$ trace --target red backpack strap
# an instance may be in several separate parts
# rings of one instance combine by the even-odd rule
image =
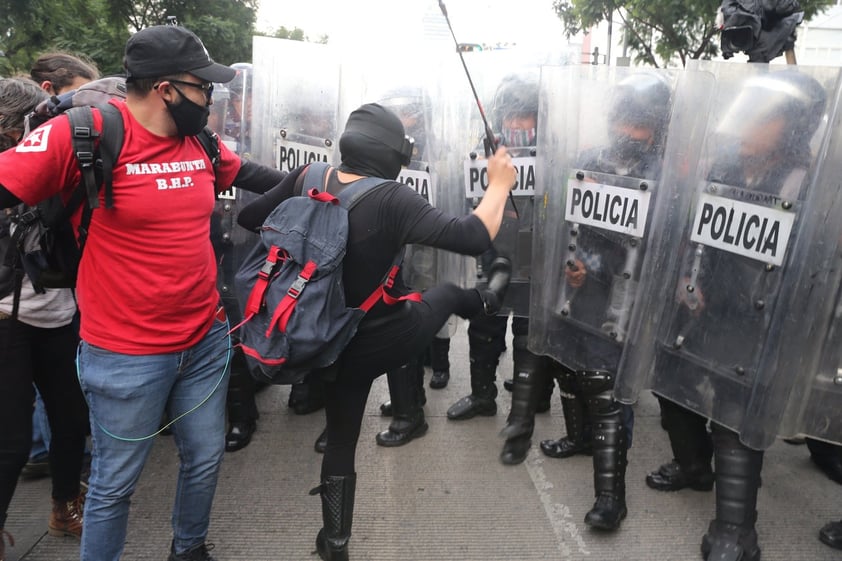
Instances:
[[[285,332],[288,323],[297,303],[298,298],[317,269],[316,263],[312,261],[308,261],[305,265],[294,283],[292,284],[283,298],[276,308],[266,331],[266,337],[271,337],[274,328],[277,323],[280,332]]]
[[[393,297],[385,291],[393,287],[395,279],[400,270],[400,265],[396,263],[391,268],[385,279],[365,301],[359,307],[367,313],[376,303],[382,299],[386,305],[393,305],[403,301],[411,301],[420,302],[422,298],[421,292],[412,292],[406,295],[398,297]],[[402,260],[402,255],[398,257],[398,261]]]
[[[244,317],[249,318],[258,313],[263,304],[266,290],[269,284],[270,276],[278,261],[282,261],[286,257],[281,249],[277,246],[272,245],[270,248],[265,262],[258,274],[258,277],[249,295],[244,312]]]

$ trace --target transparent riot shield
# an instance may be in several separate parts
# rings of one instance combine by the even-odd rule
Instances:
[[[365,103],[377,103],[390,110],[400,118],[406,132],[414,141],[410,165],[404,166],[396,180],[412,188],[432,206],[439,204],[437,162],[441,148],[438,142],[439,131],[435,124],[436,115],[441,111],[442,101],[436,96],[434,54],[418,59],[412,64],[406,64],[407,58],[413,59],[412,53],[396,53],[377,49],[370,52],[357,52],[354,57],[347,57],[342,66],[340,86],[340,108],[345,120],[350,112]],[[414,290],[428,289],[438,283],[438,250],[428,246],[410,245],[406,249],[402,266],[403,281]]]
[[[739,433],[745,445],[762,450],[770,445],[778,431],[796,378],[792,371],[804,357],[815,357],[819,343],[807,336],[809,323],[798,303],[810,293],[805,284],[811,244],[820,243],[815,213],[827,210],[813,207],[833,182],[820,183],[828,135],[827,112],[838,81],[838,70],[748,65],[709,64],[704,67],[715,75],[716,84],[710,99],[717,110],[709,113],[701,157],[694,169],[680,154],[667,158],[665,174],[672,191],[664,225],[656,240],[655,258],[645,273],[653,279],[649,302],[655,303],[641,319],[635,347],[622,360],[616,394],[620,400],[633,401],[639,389],[648,388]]]
[[[661,183],[662,161],[668,144],[677,77],[663,72],[601,67],[544,67],[541,78],[541,127],[537,173],[544,179],[538,183],[535,199],[541,202],[535,217],[535,235],[533,239],[533,284],[531,293],[529,346],[532,351],[550,357],[572,369],[608,370],[616,372],[627,337],[632,310],[642,288],[641,273],[653,235],[652,219],[661,204],[666,204]]]
[[[335,162],[338,129],[337,124],[339,72],[339,60],[326,45],[263,37],[253,37],[253,52],[255,83],[252,114],[260,116],[252,121],[252,152],[255,160],[288,172],[313,161]]]
[[[842,445],[842,299],[842,278],[836,273],[822,283],[822,296],[817,297],[811,310],[805,310],[805,315],[813,320],[812,334],[818,338],[825,332],[822,349],[816,361],[806,360],[810,357],[802,357],[801,370],[794,372],[796,381],[790,395],[790,403],[785,411],[779,435],[786,437],[805,436]],[[837,238],[841,230],[834,230]],[[835,247],[837,256],[841,248]],[[837,216],[842,209],[836,208]],[[832,206],[834,201],[828,201]],[[823,313],[829,310],[830,314]]]
[[[829,130],[830,137],[820,170],[816,173],[815,186],[806,201],[810,231],[802,234],[802,244],[793,250],[804,255],[805,266],[797,282],[794,297],[787,304],[793,311],[789,317],[793,324],[793,331],[801,333],[806,342],[801,350],[787,349],[781,353],[779,377],[791,381],[792,387],[788,394],[789,398],[778,433],[783,437],[804,436],[835,443],[842,443],[842,268],[838,267],[842,253],[842,200],[834,186],[842,172],[839,168],[842,161],[842,137],[837,130]],[[822,342],[816,356],[812,354],[816,341]],[[830,114],[827,122],[833,123],[838,121]]]
[[[217,262],[217,285],[231,325],[238,324],[242,316],[234,291],[234,275],[254,244],[260,240],[257,235],[242,228],[237,223],[238,211],[251,202],[257,195],[241,189],[235,185],[217,196],[211,223],[211,239]],[[250,158],[253,77],[252,64],[239,63],[231,66],[237,71],[235,78],[227,84],[215,84],[209,125],[219,136],[221,142],[244,159]]]
[[[536,147],[540,144],[538,139],[539,115],[539,61],[533,58],[519,58],[516,52],[500,52],[477,53],[470,58],[470,72],[487,113],[488,123],[495,136],[492,144],[486,139],[467,154],[464,164],[464,186],[468,209],[475,208],[488,186],[487,158],[493,146],[501,144],[506,146],[518,171],[517,183],[506,206],[500,230],[494,241],[492,250],[484,254],[477,260],[475,282],[480,285],[486,283],[485,272],[497,256],[507,257],[512,263],[512,277],[506,294],[501,313],[525,317],[529,315],[529,295],[532,270],[532,251],[533,221],[536,179]]]

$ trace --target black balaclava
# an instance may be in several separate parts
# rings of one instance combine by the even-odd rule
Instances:
[[[405,141],[405,130],[399,118],[389,110],[375,103],[369,103],[363,105],[351,113],[346,123],[345,129],[340,138],[339,145],[341,160],[340,170],[344,172],[395,180],[400,172],[403,158],[400,150]]]

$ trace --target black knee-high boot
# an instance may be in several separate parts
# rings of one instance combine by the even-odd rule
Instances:
[[[515,336],[513,343],[514,353],[513,361],[515,370],[511,409],[505,426],[500,433],[506,439],[500,455],[501,463],[508,465],[516,465],[524,461],[528,453],[534,428],[534,419],[538,402],[541,397],[541,391],[545,387],[546,370],[543,366],[545,359],[526,350],[526,335]]]
[[[400,446],[426,434],[428,427],[424,414],[422,401],[424,369],[420,360],[414,360],[403,366],[387,373],[387,377],[391,399],[392,420],[388,429],[376,435],[376,443],[381,446],[390,447]]]
[[[708,491],[713,488],[714,478],[711,462],[713,451],[713,445],[707,429],[707,418],[655,394],[660,403],[662,423],[667,431],[674,459],[646,476],[646,482],[649,487],[661,491],[672,491],[689,488],[700,491]]]
[[[323,528],[317,533],[316,544],[317,552],[323,561],[349,561],[348,548],[352,525],[356,480],[356,473],[344,476],[326,476],[319,486],[310,491],[311,495],[320,494],[322,506]]]
[[[757,517],[756,504],[763,459],[763,451],[753,450],[743,445],[739,440],[738,434],[726,428],[713,424],[713,433],[715,472],[716,518],[711,521],[708,532],[703,538],[701,548],[704,558],[719,561],[759,561],[760,554],[755,527]]]
[[[463,420],[472,418],[478,415],[487,416],[496,415],[497,409],[496,401],[497,389],[495,382],[497,368],[504,345],[508,318],[503,316],[483,316],[471,320],[468,330],[471,394],[460,399],[447,410],[447,417],[451,420]]]
[[[565,368],[560,368],[557,372],[557,376],[566,428],[566,435],[556,440],[545,440],[540,443],[540,448],[545,455],[555,458],[566,458],[577,454],[588,455],[592,453],[591,443],[592,439],[592,432],[584,397],[578,395],[580,391],[576,380],[577,374]]]
[[[616,530],[627,514],[625,495],[625,477],[629,436],[624,422],[622,405],[614,400],[611,394],[613,387],[613,373],[601,371],[587,371],[580,374],[580,384],[587,399],[587,405],[590,409],[593,428],[592,448],[593,452],[594,488],[596,499],[594,506],[585,516],[585,523],[592,527],[604,530]]]

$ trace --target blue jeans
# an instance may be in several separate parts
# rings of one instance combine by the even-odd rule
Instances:
[[[80,381],[90,409],[93,455],[80,552],[82,561],[118,561],[123,550],[127,529],[130,500],[154,441],[150,436],[157,432],[164,413],[177,421],[171,426],[181,463],[172,515],[173,543],[176,552],[180,553],[204,543],[224,449],[225,425],[225,406],[231,349],[226,324],[217,320],[202,341],[182,352],[137,356],[116,353],[82,342],[78,354]]]

